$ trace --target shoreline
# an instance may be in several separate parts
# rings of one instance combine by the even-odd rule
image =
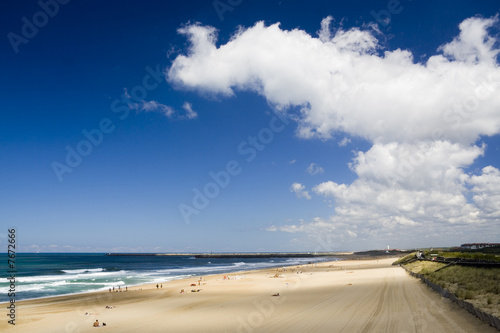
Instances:
[[[189,278],[169,281],[157,289],[155,283],[131,287],[126,291],[110,293],[105,291],[35,299],[16,302],[19,311],[16,325],[8,328],[13,332],[95,332],[92,322],[107,323],[105,330],[111,332],[223,332],[286,331],[290,332],[373,331],[415,331],[416,324],[423,331],[461,332],[494,332],[487,325],[446,303],[398,266],[391,266],[396,257],[379,259],[328,261],[302,265],[293,265],[229,273],[230,279],[224,279],[224,274],[193,276]],[[7,325],[5,318],[0,324],[0,330]]]
[[[376,255],[357,254],[354,252],[329,252],[332,256],[319,255],[311,257],[290,257],[291,253],[283,253],[284,257],[276,256],[276,258],[296,258],[305,259],[310,258],[312,259],[325,258],[324,261],[311,262],[313,263],[330,262],[346,260],[362,260],[381,259],[389,257],[397,259],[398,257],[385,254],[384,253]],[[100,290],[86,291],[71,293],[56,295],[46,296],[16,300],[17,303],[42,299],[47,299],[67,296],[82,295],[94,293],[109,292],[107,287]],[[164,256],[162,255],[171,256],[192,256],[195,254],[111,254],[111,256]],[[169,280],[165,280],[163,283],[196,277],[200,275],[200,274],[195,274],[185,277],[176,277]],[[227,255],[227,258],[234,258],[233,255],[246,255],[249,253],[224,253],[221,255]],[[251,253],[256,257],[241,257],[242,259],[249,258],[268,258],[265,256],[260,256],[262,253]],[[152,285],[149,283],[141,284],[127,285],[128,288],[140,287],[144,285]],[[215,274],[201,274],[204,276],[226,274],[232,274],[232,272],[226,272],[228,271]],[[247,271],[258,271],[262,269],[271,269],[274,267],[268,267],[264,268],[251,270],[244,270]],[[10,301],[1,301],[0,305],[8,304]],[[290,265],[286,266],[278,265],[273,268],[281,267],[296,266],[294,265]],[[212,257],[215,258],[222,258],[220,257]],[[264,252],[262,255],[266,255]]]
[[[278,252],[235,252],[233,253],[108,253],[104,256],[117,256],[121,257],[125,256],[156,256],[179,257],[192,257],[197,259],[204,258],[228,258],[232,259],[243,258],[247,259],[250,258],[307,258],[330,257],[335,257],[345,255],[351,255],[355,253],[351,252],[322,252],[318,253],[316,252],[312,253],[308,252],[295,252],[297,253],[286,252],[282,253]]]
[[[340,260],[325,261],[321,261],[304,264],[290,265],[285,266],[281,265],[251,270],[241,270],[230,272],[223,272],[215,274],[194,274],[188,277],[173,278],[173,279],[162,282],[157,282],[160,283],[167,284],[173,282],[187,280],[202,276],[205,277],[209,277],[229,275],[250,273],[271,270],[286,267],[305,266],[313,264],[328,263],[332,262],[333,263],[345,260],[359,260],[357,259],[344,259],[334,257]],[[40,297],[20,300],[16,300],[16,304],[41,300],[48,300],[55,299],[70,298],[73,296],[83,296],[87,295],[89,296],[103,294],[109,294],[108,288],[102,290],[88,291],[73,293],[58,295]],[[154,289],[157,285],[154,283],[142,284],[126,286],[129,291],[144,287],[148,289]],[[9,305],[8,301],[4,302],[0,302],[0,306]],[[122,293],[116,290],[115,292],[111,292],[111,294]]]

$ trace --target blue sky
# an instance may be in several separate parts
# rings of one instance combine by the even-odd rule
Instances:
[[[499,242],[500,218],[500,165],[498,156],[500,120],[499,18],[498,2],[440,1],[354,1],[347,3],[284,1],[39,1],[7,1],[1,14],[3,40],[1,48],[0,206],[4,238],[8,227],[16,227],[21,252],[321,251],[450,246],[468,242]]]

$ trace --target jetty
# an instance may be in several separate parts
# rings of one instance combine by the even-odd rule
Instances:
[[[327,257],[335,257],[348,255],[352,255],[352,252],[325,252],[303,253],[305,252],[297,253],[248,253],[244,252],[242,253],[108,253],[107,256],[158,256],[181,257],[193,257],[198,259],[205,258],[304,258]]]

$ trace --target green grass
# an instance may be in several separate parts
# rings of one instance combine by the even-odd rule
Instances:
[[[425,275],[427,277],[428,274],[433,272],[440,268],[444,267],[446,264],[441,263],[437,262],[425,261],[418,261],[404,265],[408,268],[414,272],[417,273]]]
[[[485,254],[481,252],[440,252],[439,255],[444,257],[447,258],[455,258],[472,259],[481,260],[496,261],[500,261],[500,256],[498,256],[494,254]]]
[[[440,257],[451,258],[458,258],[479,260],[490,261],[500,261],[500,254],[492,251],[493,247],[492,249],[481,249],[484,251],[490,250],[490,253],[485,253],[471,250],[467,251],[458,251],[436,250],[426,250],[422,251],[426,258],[430,258],[432,253]],[[416,252],[413,252],[399,259],[393,264],[404,264],[411,259],[415,258]]]
[[[455,294],[458,298],[469,301],[479,308],[500,318],[500,309],[497,304],[500,304],[500,268],[485,268],[471,267],[455,265],[447,267],[437,272],[436,270],[445,266],[445,264],[429,261],[418,261],[404,265],[412,271],[423,275],[432,282],[446,289]]]
[[[415,258],[416,252],[413,252],[409,254],[400,258],[396,261],[392,264],[394,265],[403,264],[405,264],[410,260]]]
[[[436,254],[439,256],[447,258],[458,258],[479,260],[492,261],[500,261],[500,254],[496,252],[492,253],[486,253],[475,251],[460,251],[432,250],[424,250],[423,252],[426,258],[430,258],[432,254]],[[395,265],[400,264],[404,264],[415,257],[416,252],[412,252],[393,263]],[[494,251],[491,249],[481,249],[486,252],[487,250]]]
[[[500,255],[500,246],[495,246],[497,247],[488,247],[480,249],[468,249],[456,248],[450,249],[450,251],[453,250],[453,251],[460,250],[460,252],[475,253],[479,252],[483,253]]]

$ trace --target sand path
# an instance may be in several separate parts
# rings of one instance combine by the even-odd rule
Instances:
[[[164,283],[162,290],[152,286],[135,287],[125,293],[98,293],[23,302],[19,304],[15,327],[7,326],[5,318],[0,324],[0,330],[8,332],[221,332],[249,333],[254,332],[399,332],[451,332],[493,332],[497,331],[433,292],[399,267],[390,265],[395,259],[384,259],[367,261],[359,260],[313,265],[276,272],[276,269],[230,274],[233,279],[224,281],[222,275],[207,276],[199,287],[189,287],[197,278]],[[91,327],[95,319],[107,323],[106,327],[95,328]],[[114,309],[106,309],[105,305],[114,305]],[[202,289],[193,294],[190,289]],[[274,278],[275,273],[282,277]],[[181,288],[187,292],[180,293]],[[281,296],[270,296],[277,293]]]

